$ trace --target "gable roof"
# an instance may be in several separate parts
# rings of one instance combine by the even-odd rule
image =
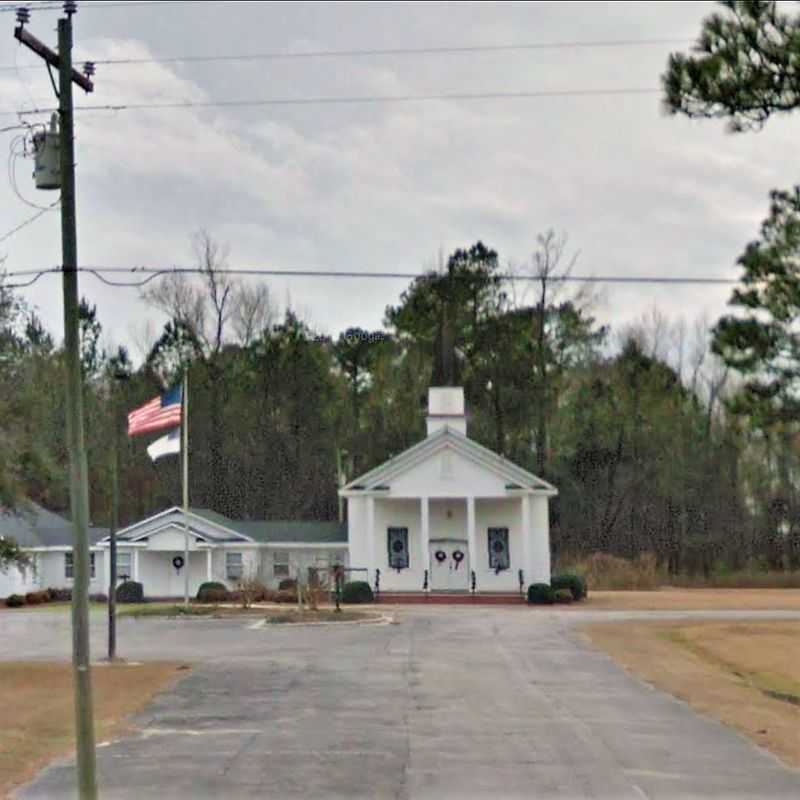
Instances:
[[[517,488],[521,490],[531,490],[539,494],[555,495],[559,492],[554,486],[464,435],[449,426],[445,425],[422,441],[350,482],[340,490],[340,494],[351,494],[355,492],[387,488],[386,484],[393,478],[421,463],[440,450],[448,447],[504,479],[508,488]]]
[[[28,548],[72,546],[74,537],[72,524],[70,520],[31,501],[27,501],[14,510],[4,508],[0,509],[0,537],[13,538],[20,547]],[[108,529],[90,526],[88,530],[88,538],[92,546],[108,535]]]

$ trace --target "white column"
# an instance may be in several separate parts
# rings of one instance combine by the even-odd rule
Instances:
[[[131,579],[136,582],[140,581],[139,580],[139,553],[138,549],[134,549],[132,555],[132,573]]]
[[[521,568],[524,573],[524,580],[526,587],[534,582],[533,577],[533,568],[532,557],[533,547],[531,525],[531,512],[530,495],[525,494],[521,498],[521,523],[522,545],[522,561]]]
[[[206,572],[207,576],[206,579],[208,582],[212,581],[212,549],[209,547],[206,552]]]
[[[477,579],[478,567],[478,560],[476,530],[476,501],[474,496],[467,496],[466,501],[467,529],[468,545],[469,569],[476,572],[476,592],[478,589]],[[470,589],[472,588],[471,575],[470,576]]]
[[[422,559],[423,569],[428,571],[428,589],[430,589],[431,574],[430,571],[430,530],[429,497],[420,497],[420,503],[421,525],[421,539]]]
[[[375,512],[375,500],[374,496],[367,496],[367,519],[366,523],[368,540],[369,566],[368,581],[374,588],[375,572],[377,565],[376,549]]]

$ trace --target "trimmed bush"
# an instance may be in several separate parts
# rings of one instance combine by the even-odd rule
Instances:
[[[529,604],[537,604],[548,605],[554,603],[554,593],[550,585],[541,583],[531,584],[528,589],[527,598]]]
[[[68,588],[63,589],[51,588],[47,588],[47,593],[51,602],[71,602],[72,598],[72,591]]]
[[[566,589],[570,590],[573,598],[576,602],[587,597],[587,587],[585,579],[579,575],[573,574],[562,574],[551,577],[550,587],[555,591]]]
[[[204,582],[199,588],[196,598],[199,602],[209,603],[210,602],[224,602],[228,599],[229,595],[228,591],[225,585],[219,582]]]
[[[364,581],[354,581],[345,583],[342,591],[341,602],[351,604],[366,603],[370,603],[374,601],[373,591],[368,583]]]
[[[116,590],[116,601],[119,603],[140,603],[144,602],[143,587],[142,583],[131,581],[127,581],[119,585]]]
[[[47,591],[36,591],[34,592],[30,592],[25,595],[25,603],[28,605],[40,605],[49,602],[49,595]]]
[[[296,579],[290,578],[285,578],[280,581],[278,588],[281,591],[288,590],[292,590],[296,591],[297,585]]]
[[[297,603],[298,599],[296,590],[279,590],[273,593],[273,601],[279,603]]]
[[[575,600],[573,593],[570,589],[558,589],[553,592],[553,599],[555,603],[567,604],[571,603]]]
[[[90,602],[99,603],[104,603],[104,604],[108,603],[108,596],[103,593],[96,593],[88,595]]]
[[[5,604],[6,606],[11,608],[20,607],[25,605],[25,599],[22,595],[12,594],[6,599]]]

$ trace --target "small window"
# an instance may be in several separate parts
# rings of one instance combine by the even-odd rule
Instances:
[[[336,551],[332,556],[331,561],[331,565],[337,565],[344,566],[346,562],[346,551]]]
[[[286,551],[275,551],[273,555],[273,576],[276,578],[286,578],[290,576],[289,559],[289,553]]]
[[[509,569],[510,565],[509,544],[509,533],[508,528],[488,528],[489,568],[498,571]]]
[[[399,570],[409,567],[408,534],[408,529],[392,527],[388,529],[388,563],[390,568]]]
[[[228,552],[226,555],[226,576],[228,580],[237,580],[241,578],[243,574],[243,558],[242,553]]]
[[[123,553],[117,552],[116,563],[116,575],[118,580],[123,580],[132,578],[132,553]]]
[[[74,572],[73,553],[68,551],[65,555],[65,579],[74,579]],[[96,574],[95,565],[95,553],[90,553],[90,579],[95,579]]]

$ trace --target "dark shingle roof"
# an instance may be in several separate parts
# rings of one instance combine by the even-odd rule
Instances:
[[[273,542],[321,544],[328,543],[346,543],[348,539],[348,524],[335,521],[292,521],[234,520],[210,510],[192,508],[191,512],[210,521],[236,531],[258,542],[264,543]]]
[[[73,531],[71,521],[32,502],[26,502],[13,511],[4,508],[0,510],[0,536],[13,539],[22,547],[56,547],[71,546],[73,542]],[[95,544],[109,533],[107,529],[95,527],[89,527],[89,542]]]

